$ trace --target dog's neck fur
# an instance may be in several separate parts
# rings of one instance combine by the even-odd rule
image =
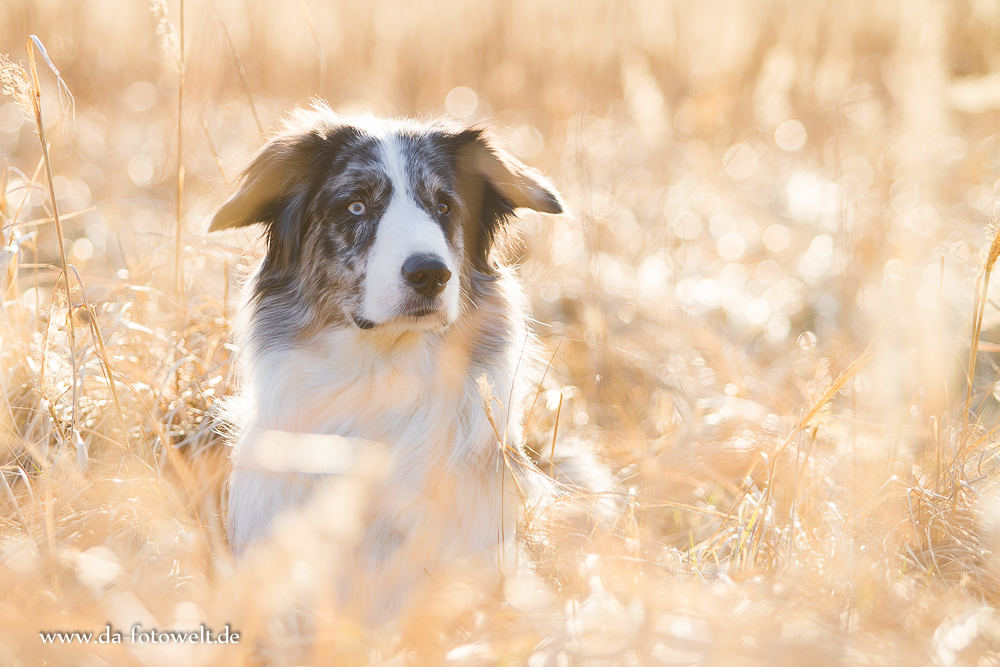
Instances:
[[[476,383],[484,374],[492,392],[496,426],[511,441],[521,428],[516,414],[506,415],[509,405],[519,406],[524,398],[524,380],[534,348],[523,317],[523,296],[517,280],[507,271],[495,277],[465,276],[471,286],[458,320],[446,329],[422,332],[401,330],[361,330],[344,321],[332,326],[321,324],[334,318],[321,314],[317,305],[302,301],[290,308],[297,291],[293,287],[285,294],[257,295],[257,275],[247,285],[249,299],[235,337],[243,351],[240,358],[241,382],[255,404],[257,426],[262,429],[339,435],[357,437],[407,447],[407,442],[396,443],[391,430],[414,437],[423,425],[430,427],[438,411],[445,424],[453,421],[455,415],[471,420],[487,419],[483,400]],[[440,436],[441,428],[431,428],[426,435]],[[514,377],[520,365],[520,378]]]
[[[277,333],[294,338],[282,341],[260,323],[268,323],[267,301],[258,301],[242,311],[250,314],[237,328],[245,395],[250,398],[256,413],[243,415],[242,434],[234,446],[234,472],[230,502],[241,506],[240,516],[264,517],[267,522],[284,510],[308,500],[320,480],[305,474],[291,485],[287,474],[276,476],[252,468],[260,433],[268,430],[336,435],[381,443],[388,448],[392,462],[385,477],[372,492],[356,557],[361,583],[346,583],[348,599],[363,597],[367,618],[377,620],[391,614],[426,574],[454,558],[496,568],[496,551],[515,534],[517,503],[507,457],[521,453],[521,416],[534,347],[524,319],[521,288],[511,272],[475,284],[458,320],[444,331],[381,333],[344,326],[323,329],[301,340],[298,332],[309,331],[308,321],[290,322]],[[236,552],[268,533],[268,525],[231,525],[230,530]],[[484,375],[491,394],[492,424],[479,386]],[[406,538],[420,536],[417,543]]]

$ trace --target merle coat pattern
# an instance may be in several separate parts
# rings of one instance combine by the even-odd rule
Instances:
[[[273,470],[259,464],[262,442],[274,443],[273,433],[311,433],[382,443],[391,454],[391,466],[365,504],[361,531],[341,593],[361,606],[368,620],[386,619],[396,613],[441,570],[459,562],[495,571],[503,542],[513,536],[517,503],[506,457],[520,458],[521,416],[532,344],[521,287],[503,259],[516,208],[560,214],[562,201],[548,181],[504,152],[486,130],[449,123],[341,117],[320,106],[293,114],[282,131],[259,151],[244,172],[235,193],[217,211],[209,227],[213,232],[262,222],[267,234],[267,253],[246,286],[236,325],[242,398],[227,409],[234,444],[227,531],[234,553],[245,554],[270,533],[276,517],[308,500],[325,476]],[[494,398],[491,424],[479,389],[483,377]]]

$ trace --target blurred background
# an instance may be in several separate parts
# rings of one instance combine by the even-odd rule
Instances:
[[[528,222],[523,274],[536,292],[536,316],[556,334],[575,326],[573,338],[596,340],[620,334],[664,340],[649,327],[682,319],[709,336],[721,336],[763,368],[797,347],[798,334],[811,330],[820,344],[864,349],[883,323],[907,317],[909,336],[923,337],[940,325],[966,313],[985,222],[993,215],[1000,76],[991,76],[1000,11],[993,2],[823,2],[597,3],[288,3],[220,2],[188,2],[185,29],[186,90],[181,142],[186,173],[182,218],[191,243],[252,153],[286,110],[320,97],[340,111],[425,116],[448,113],[462,120],[494,122],[517,157],[550,173],[572,206],[572,218]],[[39,35],[75,97],[75,118],[65,113],[52,76],[43,72],[43,105],[62,214],[92,209],[66,222],[70,259],[87,274],[110,275],[140,259],[150,234],[173,235],[176,211],[178,7],[131,2],[39,2],[8,2],[2,11],[4,50],[23,62],[28,33]],[[7,163],[25,173],[8,181],[6,207],[23,222],[50,215],[43,183],[22,206],[23,189],[40,154],[32,122],[9,97],[0,108],[0,147]],[[897,401],[926,359],[877,374],[888,381],[871,395]],[[43,261],[55,260],[54,232],[42,227],[37,243]],[[718,385],[752,389],[713,360]],[[620,426],[639,426],[645,417],[630,403]],[[775,369],[773,387],[786,387],[788,379]]]
[[[73,607],[86,619],[116,585],[152,608],[191,603],[208,615],[256,612],[218,599],[237,585],[172,541],[169,577],[200,577],[193,593],[163,584],[153,592],[138,581],[150,529],[189,532],[208,554],[219,550],[218,517],[224,454],[210,418],[212,401],[233,389],[226,338],[240,269],[261,250],[252,236],[206,237],[207,221],[246,162],[287,110],[323,98],[336,110],[492,123],[515,156],[548,174],[569,203],[567,216],[523,215],[520,269],[551,365],[529,424],[529,446],[543,451],[555,437],[594,448],[626,499],[608,536],[537,547],[550,568],[537,575],[548,596],[506,626],[493,618],[426,650],[484,664],[523,659],[535,664],[802,664],[993,664],[1000,646],[994,444],[1000,393],[998,280],[988,285],[969,401],[966,396],[974,306],[1000,185],[1000,3],[995,0],[758,0],[547,2],[186,0],[183,10],[184,98],[178,110],[181,7],[177,2],[9,0],[0,7],[0,51],[26,66],[28,34],[37,34],[72,94],[72,101],[41,60],[42,106],[67,259],[74,267],[106,341],[87,343],[87,321],[78,324],[79,405],[68,365],[53,366],[69,331],[50,316],[66,302],[53,294],[61,263],[34,120],[13,97],[0,98],[5,334],[5,478],[21,517],[6,524],[0,573],[24,553],[38,553],[39,563],[16,573],[19,599],[38,616]],[[150,509],[129,528],[88,528],[91,510],[47,508],[39,489],[64,448],[59,423],[72,419],[88,423],[82,455],[92,477],[153,474],[142,490],[106,492],[94,507],[170,487],[182,509]],[[40,541],[75,554],[94,549],[122,572],[101,585],[56,591],[45,607],[37,596],[78,555],[48,562]],[[182,225],[183,295],[175,289],[177,220]],[[114,442],[144,442],[133,471]],[[0,631],[12,657],[41,649]],[[122,387],[102,376],[104,342]],[[186,176],[178,210],[178,148]],[[522,646],[509,637],[527,634],[537,639]]]

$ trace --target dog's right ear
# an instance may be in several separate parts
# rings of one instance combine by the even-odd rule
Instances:
[[[209,228],[210,232],[239,228],[258,223],[268,224],[268,258],[287,266],[297,254],[304,214],[310,187],[308,172],[315,149],[316,137],[308,133],[289,133],[274,138],[262,147],[240,175],[236,191],[221,205],[212,218]]]

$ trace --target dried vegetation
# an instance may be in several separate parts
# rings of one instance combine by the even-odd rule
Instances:
[[[997,488],[999,286],[990,277],[1000,246],[989,238],[1000,171],[1000,9],[984,0],[710,0],[706,2],[318,2],[187,2],[187,7],[163,2],[16,0],[0,4],[0,81],[0,292],[0,665],[452,664],[603,665],[985,665],[1000,662],[1000,495]],[[359,629],[322,591],[329,564],[310,549],[282,548],[252,569],[235,568],[220,528],[226,460],[212,421],[213,402],[233,390],[228,330],[237,275],[260,249],[252,237],[205,237],[205,219],[282,111],[315,95],[344,111],[493,118],[516,155],[552,174],[574,214],[556,217],[525,216],[522,272],[551,362],[527,431],[534,449],[589,443],[616,477],[618,493],[605,529],[556,525],[534,546],[539,568],[509,580],[501,603],[455,576],[432,606],[376,636]],[[241,631],[235,646],[43,645],[38,631],[187,627],[201,623]]]

